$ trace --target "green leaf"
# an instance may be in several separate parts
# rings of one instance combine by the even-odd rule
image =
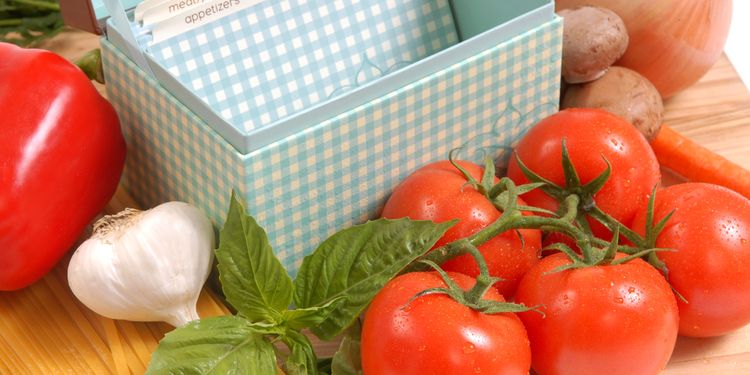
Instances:
[[[516,194],[520,196],[538,188],[545,186],[545,183],[541,182],[537,182],[539,183],[529,183],[521,185],[516,186]]]
[[[486,195],[490,192],[495,184],[494,181],[496,177],[495,173],[496,171],[495,165],[491,156],[486,156],[484,162],[484,168],[483,175],[481,181],[481,185],[483,190],[482,193]]]
[[[56,2],[49,2],[41,0],[34,1],[18,1],[6,2],[0,1],[0,42],[4,42],[13,43],[20,46],[29,47],[34,45],[43,39],[52,37],[63,30],[64,25]]]
[[[339,303],[343,302],[343,297],[329,301],[323,306],[316,306],[305,308],[298,308],[291,310],[287,310],[283,312],[283,318],[285,322],[285,326],[291,329],[299,330],[311,327],[316,326],[323,322],[333,310],[337,307]]]
[[[518,313],[530,311],[534,310],[536,307],[532,308],[521,304],[510,302],[503,302],[487,300],[483,300],[481,312],[488,315],[504,313]]]
[[[611,163],[603,156],[601,156],[607,167],[602,173],[582,187],[582,190],[586,191],[589,195],[593,196],[597,192],[604,186],[609,179],[612,169]]]
[[[271,248],[265,232],[246,211],[242,203],[233,192],[226,222],[220,234],[220,244],[216,252],[220,279],[223,291],[228,302],[247,318],[254,321],[280,322],[283,313],[291,303],[293,291],[291,279]]]
[[[237,373],[239,368],[242,374],[255,375],[267,375],[276,373],[276,359],[273,346],[254,330],[249,321],[235,316],[221,316],[194,321],[170,332],[162,339],[153,355],[146,373],[147,375],[168,374],[222,374]]]
[[[304,308],[324,305],[337,298],[343,299],[322,323],[310,330],[325,341],[338,335],[357,318],[375,295],[384,285],[410,263],[428,251],[454,222],[437,224],[427,221],[414,221],[407,219],[392,220],[380,219],[346,229],[335,234],[325,241],[310,255],[304,259],[294,284],[295,288],[294,302],[296,306]]]
[[[523,163],[519,156],[517,152],[514,152],[515,159],[519,168],[524,175],[531,183],[540,184],[539,189],[546,193],[546,194],[556,198],[559,200],[564,199],[565,194],[564,193],[563,188],[557,185],[551,181],[546,179],[532,171]]]
[[[620,233],[619,230],[619,226],[616,226],[614,230],[612,240],[606,248],[601,259],[596,262],[595,261],[595,265],[599,265],[610,264],[615,258],[617,253]]]
[[[516,209],[529,212],[545,214],[553,217],[557,216],[557,213],[544,209],[532,206],[518,205]]]
[[[561,142],[562,154],[562,166],[566,183],[565,188],[573,188],[580,187],[580,181],[579,177],[570,157],[567,148],[566,141],[564,137]]]
[[[318,366],[317,359],[310,341],[305,335],[297,331],[289,330],[285,335],[281,336],[282,341],[290,348],[290,354],[284,364],[284,370],[287,375],[316,375],[318,372]]]
[[[573,250],[567,245],[563,243],[553,243],[548,245],[541,250],[541,253],[544,254],[545,252],[557,250],[565,254],[569,258],[575,262],[582,262],[581,257]]]
[[[470,173],[457,162],[455,158],[457,154],[461,151],[461,148],[450,150],[449,155],[449,161],[466,179],[468,184],[476,189],[482,193],[485,193],[479,189],[483,188],[482,187],[481,183],[474,178]]]
[[[347,329],[346,333],[343,337],[338,350],[334,355],[331,365],[331,375],[362,375],[360,350],[361,336],[361,325],[358,319],[354,325]]]

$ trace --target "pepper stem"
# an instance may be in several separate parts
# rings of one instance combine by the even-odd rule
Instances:
[[[92,50],[88,52],[74,63],[87,75],[87,77],[91,80],[104,84],[105,83],[102,63],[101,54],[101,50],[97,48]]]

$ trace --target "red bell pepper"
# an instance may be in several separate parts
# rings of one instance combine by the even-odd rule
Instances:
[[[100,95],[84,73],[77,67],[61,57],[49,51],[20,48],[10,44],[0,43],[0,290],[15,290],[29,285],[42,277],[71,249],[90,223],[103,209],[115,192],[124,166],[126,147],[117,115],[108,101]]]

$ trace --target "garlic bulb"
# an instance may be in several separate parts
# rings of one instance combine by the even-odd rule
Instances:
[[[136,321],[163,321],[177,327],[198,318],[196,307],[198,296],[210,272],[213,257],[214,233],[211,222],[201,211],[183,202],[168,202],[146,211],[127,209],[115,215],[105,216],[94,225],[94,234],[78,248],[71,258],[68,269],[68,282],[75,296],[90,309],[108,318]]]

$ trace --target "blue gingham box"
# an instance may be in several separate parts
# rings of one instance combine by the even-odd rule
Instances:
[[[401,0],[397,1],[331,0],[291,0],[287,1],[266,1],[215,22],[147,47],[147,53],[218,115],[241,136],[255,135],[257,131],[289,116],[352,90],[386,73],[394,71],[457,43],[458,39],[448,1]],[[244,147],[240,141],[235,146]]]
[[[483,0],[377,0],[321,1],[267,1],[242,13],[243,21],[231,17],[192,31],[190,39],[180,37],[149,47],[144,55],[153,74],[131,60],[132,51],[117,30],[110,29],[101,43],[109,98],[119,113],[129,148],[123,184],[143,206],[152,206],[168,200],[186,200],[203,209],[221,227],[233,188],[248,202],[248,210],[268,232],[269,238],[286,267],[294,274],[303,256],[333,232],[376,216],[395,184],[423,163],[445,158],[454,147],[466,145],[470,151],[461,156],[479,161],[482,152],[499,155],[535,122],[557,110],[561,51],[562,23],[554,14],[554,2],[546,0],[476,23],[461,15],[456,3],[508,3]],[[192,62],[180,58],[182,48],[201,58]],[[226,36],[232,29],[248,31],[240,38]],[[310,40],[311,30],[317,30],[317,44]],[[326,4],[325,19],[318,8]]]

